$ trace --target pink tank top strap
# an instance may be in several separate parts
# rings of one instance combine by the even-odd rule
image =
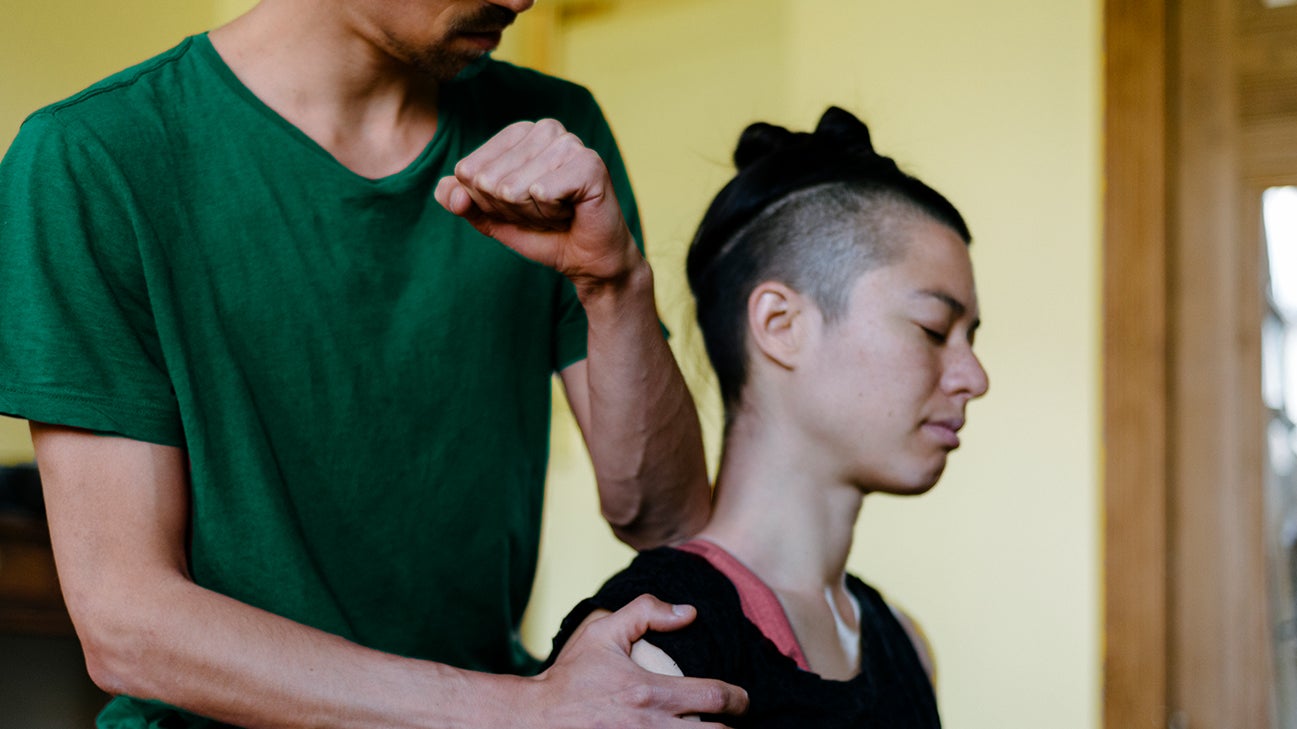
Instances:
[[[802,670],[811,670],[785,612],[773,591],[755,574],[720,546],[702,539],[696,539],[680,545],[676,548],[702,557],[731,581],[739,595],[743,613],[785,655],[793,659]]]

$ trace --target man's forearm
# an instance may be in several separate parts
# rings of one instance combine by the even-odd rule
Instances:
[[[107,690],[158,700],[234,725],[294,729],[298,727],[508,727],[506,698],[517,694],[524,679],[473,673],[434,663],[403,658],[375,651],[207,591],[177,575],[132,596],[130,604],[78,622],[92,673]],[[492,712],[504,712],[493,721]]]
[[[603,160],[554,120],[512,124],[456,166],[454,176],[440,180],[435,195],[447,210],[468,220],[477,230],[536,262],[550,267],[572,280],[590,321],[586,360],[562,371],[563,379],[593,459],[603,511],[620,538],[639,549],[693,535],[707,520],[710,500],[696,410],[669,349],[660,332],[652,290],[652,273],[633,243]]]
[[[648,263],[641,258],[624,276],[613,282],[578,283],[578,292],[589,322],[586,374],[588,385],[588,423],[586,436],[595,470],[604,514],[620,539],[639,550],[686,538],[701,529],[710,514],[710,490],[707,481],[700,428],[694,403],[661,330],[653,293],[653,276]]]
[[[532,686],[518,686],[524,679],[488,676],[375,651],[200,587],[189,577],[185,548],[189,517],[186,455],[181,449],[113,437],[103,437],[72,428],[32,423],[33,440],[39,462],[52,543],[65,601],[82,644],[91,678],[107,692],[161,701],[235,725],[292,729],[303,727],[457,727],[513,726],[509,703],[536,696]]]

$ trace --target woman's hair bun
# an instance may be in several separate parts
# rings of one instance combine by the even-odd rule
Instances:
[[[758,121],[743,131],[733,157],[739,172],[716,196],[703,218],[689,252],[687,269],[691,286],[697,295],[701,282],[738,232],[773,206],[796,192],[823,185],[841,183],[862,190],[890,191],[906,198],[936,219],[949,225],[968,240],[967,229],[957,211],[935,191],[900,170],[894,160],[875,152],[868,126],[852,114],[838,107],[829,107],[822,115],[814,132],[794,132],[780,126]]]
[[[846,154],[859,165],[877,168],[880,161],[885,169],[888,159],[881,157],[874,151],[868,126],[849,112],[837,107],[828,107],[819,121],[814,133],[794,132],[780,126],[764,122],[753,123],[744,130],[734,153],[734,163],[740,172],[763,160],[778,156],[781,152],[798,150],[790,160],[801,159],[808,153],[827,153],[835,158]]]
[[[866,124],[850,113],[836,106],[827,108],[818,123],[814,134],[818,137],[831,139],[861,155],[875,155],[869,130]]]
[[[734,153],[734,161],[738,170],[743,170],[752,164],[788,146],[798,138],[808,136],[803,133],[794,133],[783,127],[763,122],[750,124],[743,132]]]
[[[830,106],[821,116],[813,132],[796,132],[768,122],[752,123],[742,132],[733,156],[738,172],[717,194],[704,215],[687,253],[686,270],[706,348],[718,377],[728,420],[741,400],[747,369],[746,306],[754,286],[769,277],[806,288],[817,304],[827,307],[870,261],[878,260],[874,252],[893,243],[881,237],[893,232],[862,227],[871,220],[896,214],[892,205],[905,205],[954,230],[966,243],[970,238],[966,224],[956,209],[936,191],[899,169],[895,161],[875,151],[868,126],[848,111]],[[857,255],[855,247],[869,248]]]

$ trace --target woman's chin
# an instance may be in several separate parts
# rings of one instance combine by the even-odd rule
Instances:
[[[942,458],[940,463],[926,468],[916,468],[910,473],[895,474],[890,478],[874,482],[864,487],[865,493],[884,493],[899,496],[915,496],[924,494],[933,488],[939,480],[944,470],[946,460]]]

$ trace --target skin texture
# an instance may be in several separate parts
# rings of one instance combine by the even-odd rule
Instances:
[[[264,727],[670,727],[691,713],[741,713],[747,706],[743,691],[714,681],[660,677],[637,667],[629,658],[632,643],[648,630],[675,630],[693,620],[693,610],[646,598],[588,627],[548,672],[534,678],[491,676],[383,654],[208,591],[192,582],[184,554],[190,504],[186,455],[178,449],[33,422],[32,427],[62,587],[93,678],[106,691],[162,700],[233,725]],[[619,537],[637,547],[653,546],[694,534],[708,518],[709,498],[695,409],[657,324],[650,269],[632,243],[601,161],[557,126],[546,122],[504,132],[468,159],[438,190],[438,199],[489,235],[572,278],[590,321],[588,359],[564,370],[561,377],[594,459],[603,512]],[[507,13],[523,12],[531,1],[265,0],[248,14],[210,35],[218,51],[249,89],[359,176],[380,177],[404,169],[430,141],[436,129],[436,81],[491,44],[464,30],[489,34]],[[428,58],[451,59],[442,71],[427,68]]]
[[[777,280],[759,284],[748,299],[748,353],[750,374],[737,412],[727,434],[712,520],[699,535],[724,547],[769,585],[779,598],[813,670],[826,678],[843,679],[856,675],[859,666],[839,636],[835,620],[857,633],[860,629],[845,584],[845,569],[857,517],[866,493],[883,492],[905,495],[921,493],[934,486],[955,446],[968,403],[988,391],[987,375],[971,349],[979,311],[967,246],[952,230],[916,213],[897,221],[896,234],[903,245],[899,259],[861,275],[852,288],[846,313],[828,324],[813,301]],[[931,655],[912,623],[906,625],[922,657]],[[779,541],[764,537],[778,532]]]

